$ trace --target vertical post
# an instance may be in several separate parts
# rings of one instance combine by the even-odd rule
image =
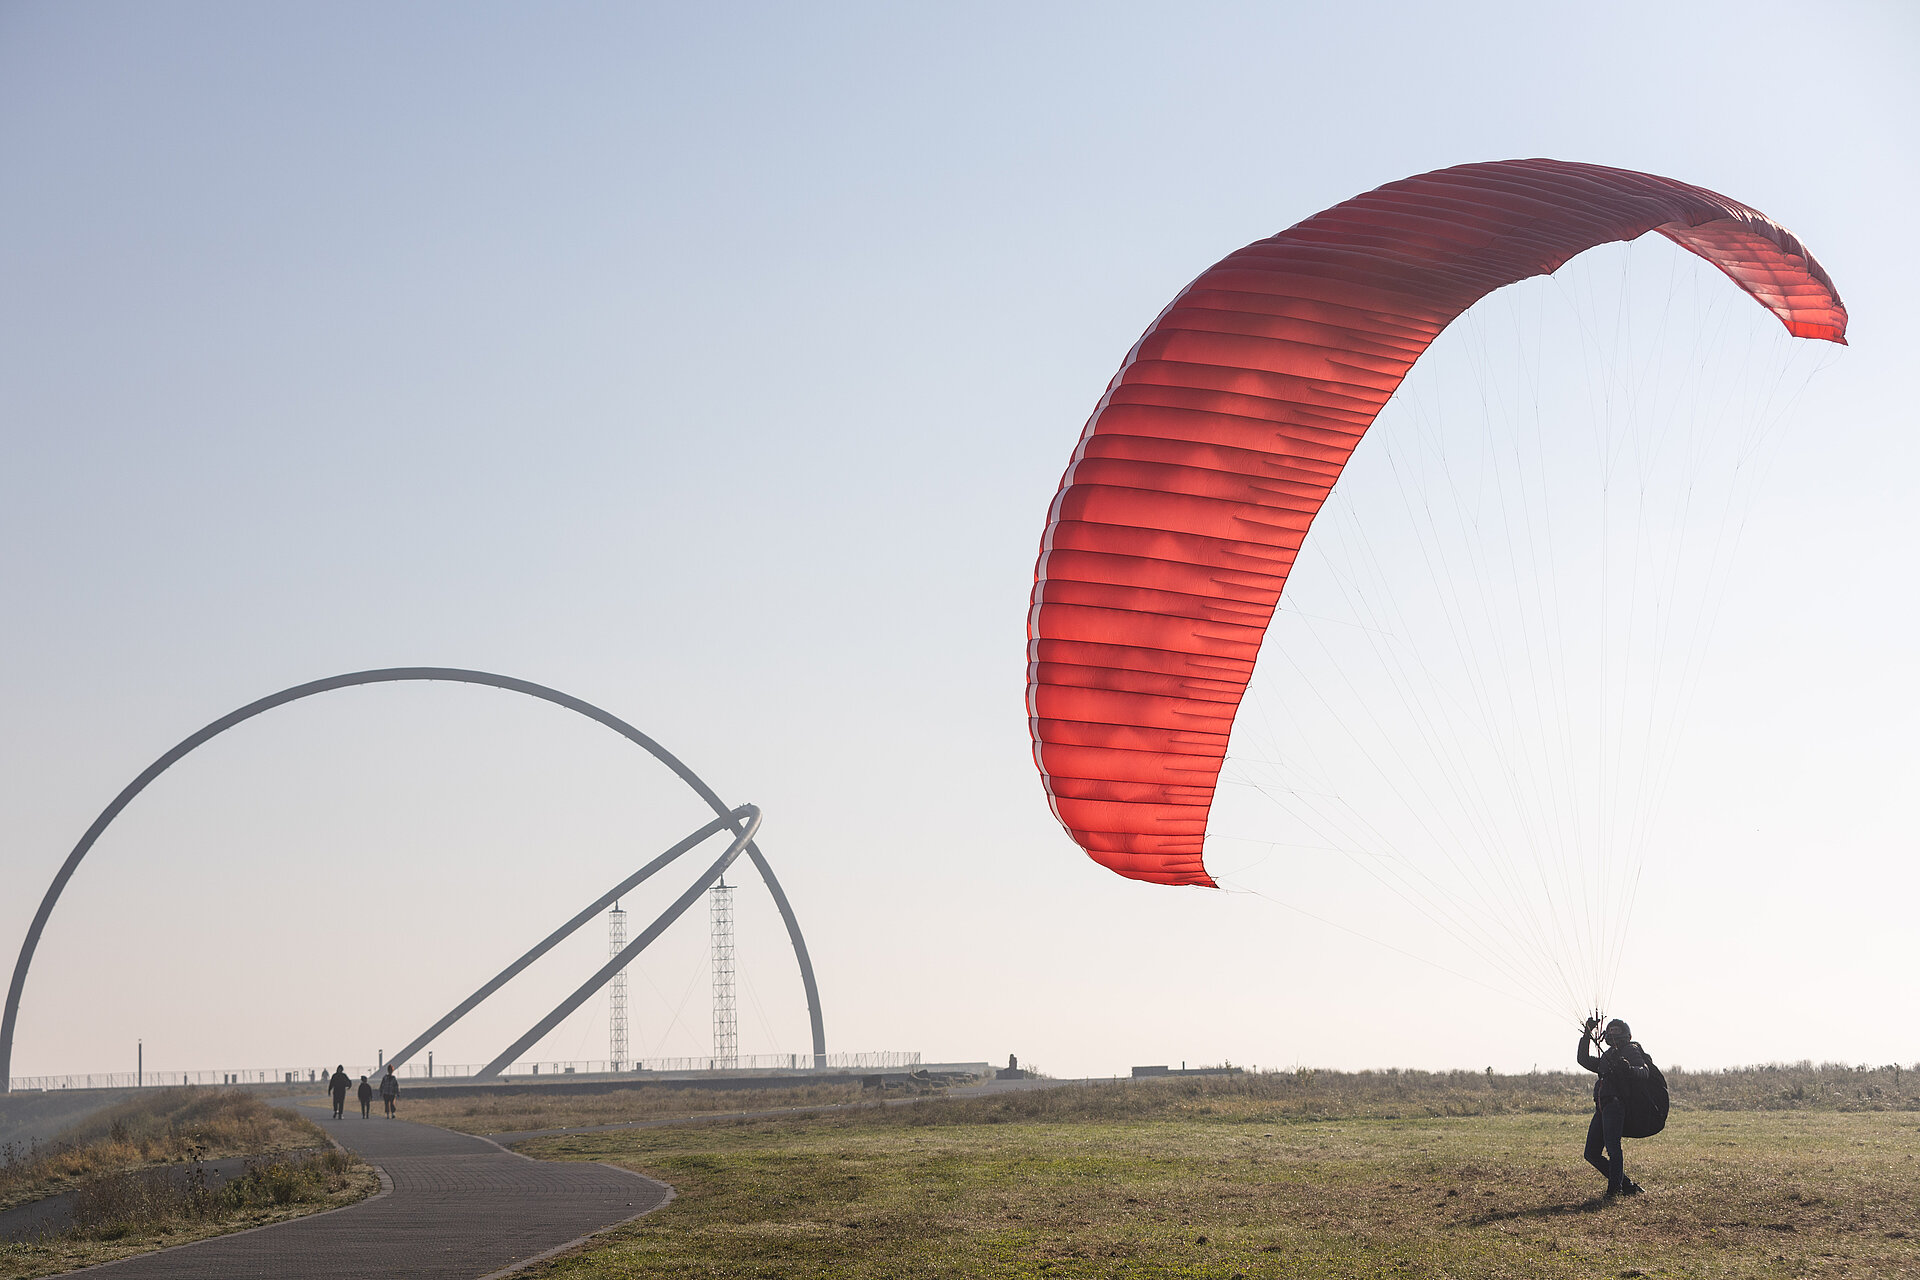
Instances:
[[[433,1052],[429,1050],[428,1057],[428,1079],[433,1078]]]
[[[611,1071],[619,1073],[628,1056],[629,1039],[626,972],[623,967],[613,975],[609,983],[609,1056]],[[626,915],[617,900],[609,913],[609,957],[617,957],[627,946]]]
[[[737,1016],[735,1000],[735,960],[733,914],[733,888],[722,879],[711,889],[711,964],[713,988],[713,1064],[715,1069],[732,1069],[738,1065]]]
[[[136,1087],[143,1087],[143,1040],[137,1040],[137,1054]]]

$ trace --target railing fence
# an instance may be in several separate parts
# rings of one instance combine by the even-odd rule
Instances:
[[[333,1067],[269,1068],[94,1073],[12,1077],[12,1091],[38,1091],[174,1087],[184,1085],[323,1085]],[[533,1060],[517,1063],[502,1072],[502,1078],[566,1076],[627,1076],[774,1071],[814,1072],[812,1053],[742,1055],[724,1067],[713,1057],[652,1058],[620,1063],[603,1060]],[[920,1052],[878,1051],[827,1054],[824,1071],[913,1069],[921,1064]],[[407,1080],[472,1078],[482,1064],[434,1064],[421,1060],[405,1063],[396,1074]],[[375,1082],[384,1073],[382,1067],[359,1065],[347,1072],[356,1079],[363,1074]]]

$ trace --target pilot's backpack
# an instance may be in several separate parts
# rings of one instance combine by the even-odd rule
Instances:
[[[1625,1074],[1623,1136],[1630,1138],[1644,1138],[1656,1135],[1664,1129],[1668,1116],[1670,1100],[1668,1086],[1663,1074],[1650,1057],[1640,1050],[1649,1068],[1647,1079],[1643,1081]],[[1639,1051],[1639,1045],[1635,1041],[1634,1048]]]

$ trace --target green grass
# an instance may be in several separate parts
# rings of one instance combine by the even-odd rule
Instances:
[[[609,1160],[673,1183],[680,1196],[665,1209],[528,1274],[544,1277],[714,1276],[981,1277],[1735,1277],[1920,1274],[1920,1114],[1856,1092],[1800,1089],[1700,1089],[1706,1107],[1677,1112],[1667,1134],[1628,1146],[1629,1170],[1650,1188],[1646,1197],[1608,1203],[1581,1156],[1587,1105],[1573,1078],[1373,1074],[1100,1085],[803,1119],[566,1136],[525,1144],[529,1155]],[[1735,1094],[1769,1110],[1731,1110]]]

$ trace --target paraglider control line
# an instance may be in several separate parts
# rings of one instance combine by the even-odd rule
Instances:
[[[1230,894],[1245,894],[1260,898],[1274,905],[1356,938],[1433,968],[1512,1000],[1549,1013],[1556,1017],[1563,1016],[1542,1002],[1474,977],[1451,967],[1312,912],[1248,886],[1236,885],[1222,877],[1216,876],[1216,883],[1221,890]]]

